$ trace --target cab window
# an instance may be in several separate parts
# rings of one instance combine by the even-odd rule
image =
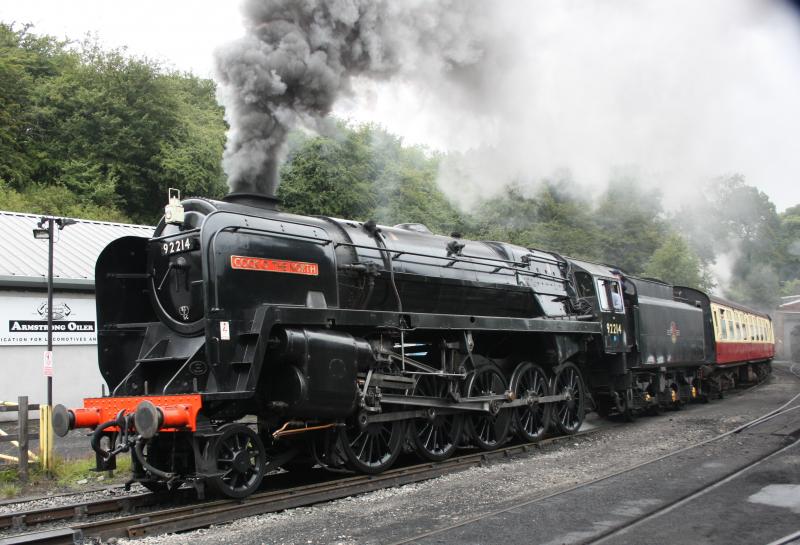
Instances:
[[[604,279],[600,279],[597,281],[598,287],[598,292],[601,309],[605,311],[611,311],[613,306],[614,312],[623,313],[624,309],[622,297],[622,294],[619,283],[616,281]]]
[[[592,279],[590,275],[586,273],[582,272],[576,272],[575,274],[576,286],[579,297],[595,297],[595,292],[593,286]]]

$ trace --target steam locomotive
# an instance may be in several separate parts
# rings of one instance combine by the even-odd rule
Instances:
[[[91,439],[99,471],[114,468],[117,455],[131,452],[134,480],[153,490],[168,490],[189,481],[204,495],[207,486],[225,497],[242,498],[255,491],[267,473],[280,467],[291,470],[320,466],[375,473],[388,469],[402,451],[412,450],[427,461],[445,460],[463,445],[490,451],[512,439],[534,442],[548,432],[576,433],[589,410],[631,418],[640,411],[655,411],[720,394],[740,381],[755,381],[769,373],[774,347],[770,317],[693,289],[672,286],[656,280],[628,277],[610,267],[500,242],[484,242],[434,235],[420,223],[394,226],[280,212],[273,198],[234,193],[219,201],[173,195],[152,237],[124,237],[107,245],[96,264],[99,366],[110,394],[84,400],[83,408],[55,407],[52,420],[58,436],[76,428],[93,428]]]

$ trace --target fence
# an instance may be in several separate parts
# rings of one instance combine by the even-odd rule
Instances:
[[[38,461],[38,456],[29,450],[29,441],[40,438],[40,433],[30,433],[28,413],[40,409],[39,404],[28,404],[28,396],[20,396],[16,404],[9,402],[0,402],[0,412],[17,412],[18,414],[16,434],[10,434],[0,429],[0,443],[10,442],[18,448],[18,457],[0,453],[0,460],[16,462],[19,468],[19,478],[22,482],[28,479],[28,469],[29,461]],[[41,452],[47,451],[41,448]]]

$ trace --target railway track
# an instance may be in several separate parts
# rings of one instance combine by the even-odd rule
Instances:
[[[26,527],[68,520],[73,521],[66,527],[16,535],[0,540],[0,545],[23,544],[68,544],[122,537],[132,538],[191,530],[232,521],[240,518],[311,505],[386,488],[419,482],[500,460],[532,452],[546,445],[589,435],[618,426],[611,423],[572,435],[551,437],[537,443],[519,444],[487,452],[483,451],[452,458],[441,463],[426,463],[393,469],[377,475],[362,475],[333,479],[322,482],[285,489],[257,493],[243,500],[223,500],[192,502],[193,489],[181,489],[179,498],[154,494],[143,494],[0,515],[0,530]],[[135,513],[136,511],[162,504],[168,499],[174,504],[183,500],[190,503],[176,507]],[[109,519],[86,522],[86,517],[106,514],[122,514]]]
[[[646,522],[659,517],[679,507],[697,499],[738,478],[765,462],[789,450],[797,449],[800,444],[800,435],[794,437],[794,441],[780,449],[767,453],[750,463],[710,482],[704,484],[703,488],[688,493],[683,497],[663,505],[652,511],[609,529],[588,541],[584,541],[582,545],[591,545],[608,543],[625,532]],[[800,410],[800,393],[781,406],[731,431],[710,439],[696,446],[700,446],[736,434],[760,425],[787,414]],[[800,366],[793,364],[789,369],[790,373],[800,379]],[[778,541],[782,543],[789,543],[800,536],[800,532]],[[690,449],[683,449],[672,454],[676,454]]]
[[[29,543],[46,544],[68,544],[122,537],[134,538],[192,530],[232,521],[240,518],[311,505],[386,488],[419,482],[533,451],[545,445],[592,434],[615,427],[620,424],[609,423],[574,435],[551,437],[537,443],[519,444],[488,452],[483,451],[456,457],[442,463],[427,463],[397,468],[380,474],[333,478],[311,484],[257,493],[242,501],[222,500],[196,502],[193,489],[182,489],[166,495],[147,493],[0,515],[0,531],[30,527],[62,521],[72,521],[65,527],[17,535],[0,540],[0,545]],[[800,394],[782,406],[759,417],[736,429],[702,442],[601,478],[531,500],[532,503],[577,489],[686,451],[744,430],[796,409],[800,406],[788,407],[799,398]],[[484,514],[398,543],[407,543],[497,514],[503,510]],[[113,515],[105,520],[86,521],[90,516]],[[183,505],[162,509],[154,509],[167,503]],[[761,383],[736,392],[738,394],[759,387]],[[800,370],[791,372],[800,378]]]
[[[761,425],[787,414],[800,412],[800,394],[798,394],[776,409],[771,410],[732,430],[717,435],[701,442],[625,468],[619,471],[554,492],[535,497],[527,501],[467,518],[456,523],[431,530],[391,543],[391,545],[406,545],[435,536],[447,533],[458,528],[498,516],[524,506],[530,506],[550,499],[577,491],[650,465],[704,446]],[[614,542],[614,538],[637,526],[669,512],[678,507],[704,495],[740,476],[772,458],[792,449],[800,449],[800,429],[791,443],[775,450],[765,453],[757,459],[746,465],[720,476],[712,481],[703,483],[701,488],[689,491],[683,496],[659,506],[623,523],[607,528],[602,532],[578,542],[581,545],[599,545]],[[780,545],[794,543],[800,540],[800,532],[783,537],[769,545]],[[800,365],[792,365],[789,372],[800,380]]]

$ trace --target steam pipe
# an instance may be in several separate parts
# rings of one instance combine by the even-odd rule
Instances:
[[[104,431],[111,427],[116,427],[120,424],[115,418],[114,420],[110,420],[100,425],[92,432],[90,444],[92,449],[105,460],[109,459],[111,455],[110,451],[106,451],[100,444]]]
[[[134,448],[134,452],[143,469],[149,473],[158,477],[169,480],[175,477],[175,473],[171,473],[160,470],[148,463],[143,453],[143,449],[149,439],[140,438],[136,442]]]

